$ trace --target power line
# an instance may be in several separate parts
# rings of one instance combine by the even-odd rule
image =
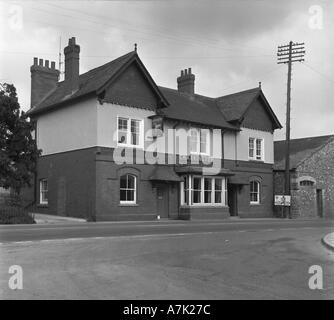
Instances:
[[[43,4],[49,6],[63,10],[70,11],[81,14],[91,17],[99,19],[108,19],[108,17],[99,15],[98,16],[90,14],[86,12],[78,10],[77,8],[75,9],[67,8],[47,3],[48,4]],[[181,38],[190,40],[195,41],[201,40],[206,42],[208,41],[212,43],[216,43],[220,40],[207,38],[192,37],[188,35],[187,35],[182,36],[181,34]],[[241,48],[249,48],[259,50],[259,49],[263,51],[267,49],[246,45],[241,45],[231,44],[231,41],[229,41],[229,45]],[[141,24],[141,26],[145,26],[148,28],[152,28],[152,27],[156,28],[156,26],[149,25],[145,24]],[[118,21],[129,23],[130,22],[126,21],[118,19]],[[164,30],[164,31],[168,32],[171,30],[165,29],[161,29],[160,27],[160,30]],[[161,36],[162,33],[158,31]],[[270,54],[268,54],[268,56],[273,56]],[[235,50],[233,49],[226,49],[229,50]],[[115,21],[115,19],[112,20]]]
[[[163,59],[167,60],[188,59],[219,59],[226,59],[247,58],[264,58],[261,56],[237,55],[234,55],[230,56],[178,56],[174,57],[168,56],[143,56],[143,58],[150,59]],[[59,56],[59,52],[58,54],[49,52],[49,53],[34,52],[22,51],[0,51],[0,53],[7,54],[15,54],[32,55],[36,54],[40,55]],[[86,58],[109,58],[112,56],[108,55],[81,55],[81,57]]]
[[[232,51],[236,50],[232,48],[227,48],[220,46],[208,45],[207,43],[199,42],[197,38],[192,38],[196,40],[194,40],[187,38],[183,39],[159,33],[146,32],[136,29],[126,27],[122,27],[122,29],[131,31],[132,32],[138,33],[146,35],[150,35],[155,37],[159,37],[159,38],[163,37],[167,40],[173,41],[180,42],[183,44],[186,43],[192,45],[201,45],[205,44],[207,46],[224,50]],[[80,22],[87,22],[87,21],[92,23],[104,26],[114,27],[118,27],[117,25],[94,21],[96,20],[88,20],[86,19],[83,21],[81,17],[76,17],[72,15],[69,15],[61,13],[56,13],[56,14],[60,16],[63,16],[67,18],[79,20]],[[29,7],[30,9],[53,15],[55,14],[55,12],[52,12],[38,8],[33,7]],[[152,39],[143,38],[146,40],[151,40],[152,42]],[[265,56],[273,56],[271,55],[262,55]]]
[[[258,76],[257,77],[257,78],[262,80],[266,78],[273,73],[282,68],[281,67],[281,66],[276,67]],[[231,86],[222,89],[221,88],[222,92],[230,89],[241,84],[243,84],[253,82],[253,80],[246,80],[239,82],[231,85]]]
[[[326,75],[320,72],[310,65],[305,62],[303,63],[301,63],[310,69],[314,72],[318,74],[328,81],[332,83],[334,83],[334,80],[330,78]]]

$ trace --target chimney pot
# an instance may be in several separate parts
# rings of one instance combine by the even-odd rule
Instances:
[[[38,59],[36,56],[33,61],[33,65],[30,67],[31,75],[31,107],[36,105],[52,90],[57,86],[59,75],[59,71],[55,69],[55,65],[54,61],[52,71],[49,67],[49,60],[45,60],[45,64],[43,66],[43,59]]]
[[[69,39],[68,46],[64,48],[65,62],[65,85],[67,89],[68,93],[71,93],[79,88],[79,62],[80,46],[76,44],[76,40],[75,37],[73,37]]]
[[[184,92],[193,95],[194,93],[195,75],[191,73],[191,68],[187,68],[189,69],[185,69],[181,70],[181,77],[180,75],[177,79],[178,91],[180,92]]]
[[[54,70],[55,68],[55,63],[53,60],[51,63],[51,69]]]

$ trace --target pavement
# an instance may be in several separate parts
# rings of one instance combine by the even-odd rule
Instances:
[[[328,234],[322,238],[322,241],[325,246],[331,250],[333,250],[334,252],[334,232]]]
[[[305,221],[291,220],[272,220],[270,221],[244,221],[221,223],[217,222],[181,221],[141,223],[86,223],[4,226],[0,226],[0,299],[205,299],[334,299],[334,252],[324,247],[321,241],[324,235],[334,231],[334,223],[330,220]],[[23,271],[23,290],[9,290],[9,268],[13,265],[20,265]],[[312,274],[309,269],[313,266],[321,266],[323,273],[323,289],[312,290],[309,285]]]
[[[52,215],[42,214],[36,213],[32,213],[33,216],[37,224],[51,224],[70,223],[77,222],[79,223],[86,222],[86,220],[77,218],[67,217]]]

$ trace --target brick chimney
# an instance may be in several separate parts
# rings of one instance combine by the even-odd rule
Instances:
[[[79,88],[79,60],[80,46],[76,44],[76,40],[75,37],[73,37],[69,39],[68,46],[64,48],[65,62],[65,84],[68,93],[71,93]]]
[[[52,90],[56,88],[59,76],[59,71],[55,67],[55,62],[52,61],[50,66],[48,60],[43,61],[43,59],[39,59],[35,56],[33,64],[30,69],[31,73],[31,108],[37,104]]]
[[[178,89],[179,92],[183,92],[194,95],[194,87],[195,79],[195,75],[191,73],[191,68],[187,68],[189,69],[181,70],[181,77],[180,75],[177,79]]]

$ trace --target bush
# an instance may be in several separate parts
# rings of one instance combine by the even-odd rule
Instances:
[[[26,210],[24,208],[17,206],[8,206],[4,207],[0,207],[0,224],[32,224],[36,223],[33,216]]]

